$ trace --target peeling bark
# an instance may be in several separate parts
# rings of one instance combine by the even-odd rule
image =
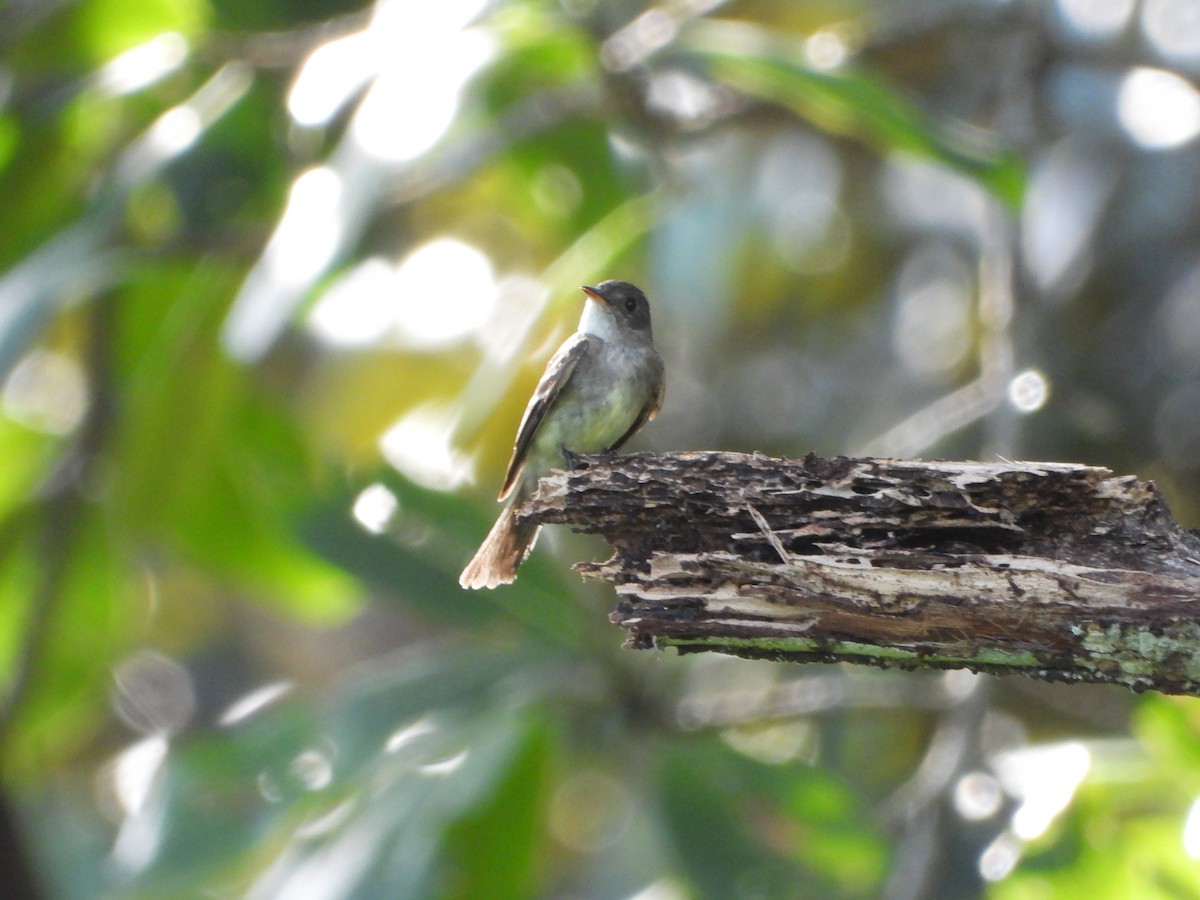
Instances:
[[[1172,693],[1200,694],[1200,538],[1176,524],[1154,485],[1096,467],[1050,463],[903,462],[885,459],[776,459],[757,454],[692,452],[581,458],[587,468],[549,474],[523,512],[542,523],[563,523],[604,536],[616,550],[608,562],[578,564],[577,571],[613,584],[620,599],[611,621],[629,630],[628,647],[665,647],[798,662],[845,661],[904,668],[959,668],[1000,674],[1017,673],[1052,681],[1111,683]]]

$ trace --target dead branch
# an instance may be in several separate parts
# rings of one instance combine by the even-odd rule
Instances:
[[[1154,485],[1096,467],[1049,463],[906,462],[867,458],[781,460],[758,454],[693,452],[584,458],[587,468],[547,475],[525,511],[542,523],[563,523],[604,536],[617,551],[608,562],[577,564],[578,571],[614,584],[620,600],[611,620],[629,630],[629,647],[676,647],[681,652],[710,651],[787,661],[847,661],[902,668],[964,668],[991,673],[1017,673],[1053,681],[1112,683],[1172,693],[1200,694],[1200,538],[1176,524]]]

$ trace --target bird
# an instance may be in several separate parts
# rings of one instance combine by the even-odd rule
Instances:
[[[541,525],[519,518],[516,511],[534,493],[539,479],[555,467],[575,468],[575,454],[615,452],[660,411],[664,397],[666,369],[653,341],[649,301],[641,289],[625,281],[607,280],[593,286],[581,286],[586,301],[577,331],[552,356],[525,410],[498,498],[507,502],[486,538],[458,578],[464,589],[492,588],[515,581],[517,571],[536,541]]]

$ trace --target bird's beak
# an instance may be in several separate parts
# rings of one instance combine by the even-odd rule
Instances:
[[[594,287],[583,285],[581,289],[589,299],[604,304],[608,304],[608,302]]]

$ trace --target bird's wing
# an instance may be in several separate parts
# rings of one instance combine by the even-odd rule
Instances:
[[[647,423],[656,417],[662,406],[665,388],[665,379],[660,359],[658,375],[653,393],[629,429],[615,442],[607,449],[611,452],[615,452]]]
[[[551,359],[526,409],[519,428],[513,451],[499,496],[501,501],[510,494],[524,466],[530,445],[548,409],[554,404],[572,373],[588,349],[588,336],[577,332],[563,344]]]

